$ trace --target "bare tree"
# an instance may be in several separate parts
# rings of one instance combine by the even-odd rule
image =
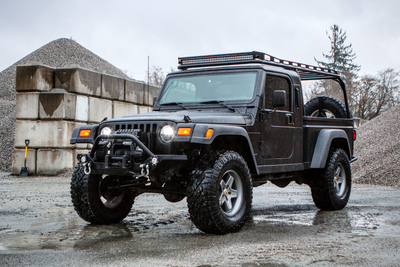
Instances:
[[[162,85],[165,78],[165,76],[161,67],[160,66],[152,65],[149,71],[149,75],[148,79],[146,79],[149,83],[157,86],[161,86]]]
[[[373,99],[375,94],[374,89],[378,81],[371,75],[364,75],[360,80],[358,85],[352,94],[353,112],[355,116],[364,119],[370,119],[372,115],[373,111],[372,112],[373,106]]]
[[[399,77],[400,73],[399,72],[395,72],[393,68],[389,68],[387,69],[379,72],[377,76],[379,79],[378,90],[382,92],[385,92],[387,108],[390,108],[396,105],[400,102],[399,93]]]
[[[351,94],[352,102],[353,103],[352,108],[354,115],[360,118],[369,120],[375,118],[383,112],[398,104],[399,102],[399,81],[400,73],[393,71],[395,70],[390,68],[379,72],[377,75],[365,75],[361,77]]]

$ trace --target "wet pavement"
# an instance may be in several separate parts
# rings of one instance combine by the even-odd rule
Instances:
[[[0,266],[194,266],[393,266],[400,266],[400,188],[354,185],[349,204],[342,211],[328,212],[319,211],[313,204],[309,188],[304,185],[290,185],[283,189],[269,184],[255,188],[250,220],[239,233],[218,236],[201,233],[189,220],[185,199],[178,203],[168,203],[162,195],[146,194],[138,197],[128,217],[120,224],[101,226],[89,224],[79,218],[73,209],[69,194],[69,177],[35,177],[21,178],[0,172]]]

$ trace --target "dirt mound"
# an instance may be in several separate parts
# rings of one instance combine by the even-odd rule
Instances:
[[[16,92],[15,88],[16,80],[16,68],[18,65],[31,64],[40,64],[52,67],[68,67],[77,66],[95,71],[125,78],[130,78],[120,70],[105,60],[90,51],[71,39],[62,38],[51,42],[38,49],[17,62],[0,73],[0,162],[0,171],[7,172],[11,172],[12,162],[12,154],[14,147],[15,111],[16,101]]]
[[[354,180],[357,183],[400,187],[400,106],[396,106],[358,128],[357,131],[357,139],[355,142],[355,155],[359,160],[352,164],[352,168]]]

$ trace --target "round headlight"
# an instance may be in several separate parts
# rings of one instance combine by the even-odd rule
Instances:
[[[107,126],[103,128],[102,129],[100,134],[103,135],[110,135],[112,132],[112,128]]]
[[[175,130],[173,126],[169,125],[166,125],[162,127],[160,131],[160,137],[162,141],[167,142],[171,141],[175,134]]]

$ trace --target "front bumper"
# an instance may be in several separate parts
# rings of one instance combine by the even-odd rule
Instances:
[[[188,159],[187,155],[156,155],[138,139],[138,137],[132,134],[113,134],[109,135],[98,135],[89,154],[79,154],[78,158],[85,169],[85,173],[116,175],[122,176],[126,175],[141,176],[148,176],[150,172],[154,170],[157,166],[164,161],[185,161]],[[130,145],[128,144],[129,148],[125,154],[118,153],[118,154],[109,147],[104,156],[104,160],[99,160],[96,156],[96,152],[99,148],[101,142],[106,143],[112,140],[117,140],[122,143],[127,141],[131,141]]]

